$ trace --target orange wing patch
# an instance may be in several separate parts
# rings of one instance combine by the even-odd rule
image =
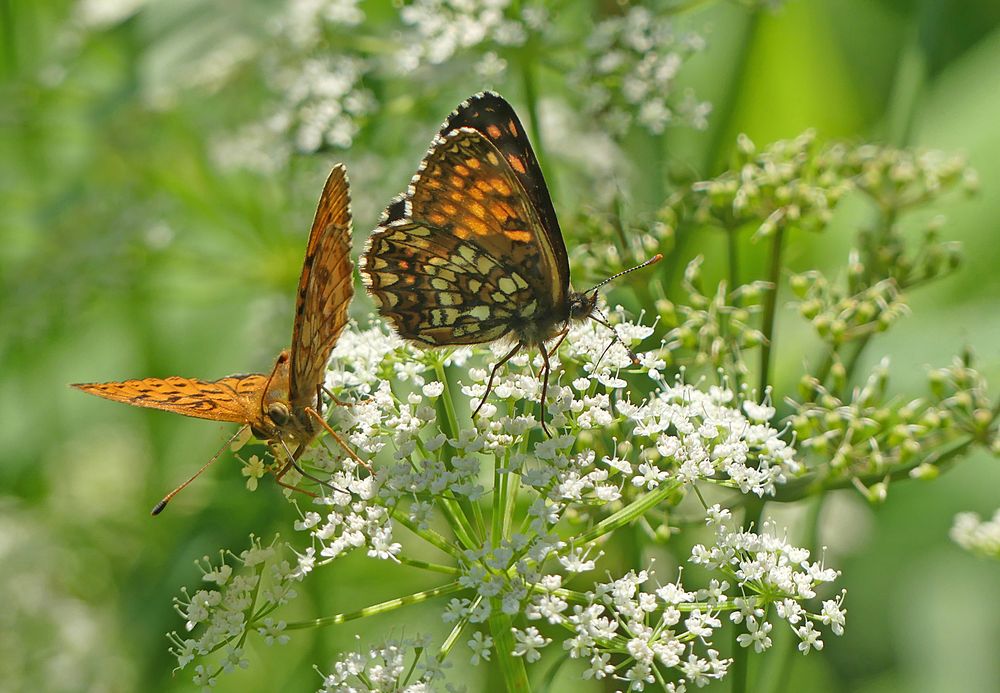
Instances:
[[[206,381],[175,376],[164,378],[151,378],[101,383],[73,384],[75,388],[104,398],[137,406],[159,409],[197,418],[245,424],[253,423],[259,415],[261,399],[268,377],[260,374],[228,376],[216,381]]]

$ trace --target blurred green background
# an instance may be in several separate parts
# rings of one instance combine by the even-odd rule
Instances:
[[[521,111],[526,87],[515,73],[487,81],[455,60],[369,86],[376,101],[349,148],[295,156],[269,174],[226,169],[212,156],[213,146],[264,111],[266,63],[213,83],[212,70],[227,56],[258,55],[281,3],[16,2],[0,0],[0,590],[0,690],[96,691],[188,690],[189,671],[173,677],[164,632],[183,627],[170,602],[181,586],[197,585],[196,559],[224,547],[241,550],[250,532],[268,538],[291,522],[292,512],[272,483],[249,495],[232,460],[225,459],[152,520],[149,507],[215,452],[232,427],[112,404],[69,389],[67,383],[169,374],[209,377],[265,369],[289,339],[293,293],[316,198],[331,164],[346,161],[354,185],[356,250],[387,200],[404,187],[440,121],[461,99],[487,86],[497,86]],[[920,394],[928,366],[944,366],[966,345],[974,348],[986,377],[1000,383],[1000,5],[993,0],[792,0],[773,11],[709,1],[678,15],[679,25],[703,33],[709,45],[685,66],[680,80],[715,106],[707,130],[669,129],[651,154],[642,134],[625,140],[623,154],[702,177],[719,173],[739,131],[761,145],[815,127],[820,137],[921,146],[965,154],[982,179],[979,197],[945,196],[932,211],[948,217],[942,236],[963,242],[968,262],[947,281],[909,296],[914,313],[868,349],[869,363],[892,356],[895,389],[905,397]],[[1000,691],[1000,565],[974,559],[946,537],[954,514],[967,509],[990,515],[1000,504],[1000,466],[980,453],[935,482],[895,484],[885,505],[870,509],[855,492],[840,492],[827,504],[821,524],[828,563],[842,569],[849,613],[845,637],[828,636],[823,653],[793,660],[786,691]],[[435,604],[297,637],[283,649],[251,654],[251,670],[222,678],[219,690],[312,690],[321,684],[311,665],[325,667],[338,651],[393,633],[444,632]],[[291,616],[330,614],[435,585],[435,580],[352,556],[307,582]],[[793,235],[788,262],[794,270],[838,267],[858,217],[845,212],[824,236]],[[587,177],[554,149],[545,160],[557,208],[565,220],[588,194]],[[598,15],[619,11],[613,2],[561,3],[552,11],[563,35],[581,35]],[[391,2],[362,2],[369,18],[356,33],[382,35],[371,52],[389,51],[399,19]],[[636,219],[652,212],[665,195],[663,179],[638,175],[621,181]],[[536,75],[543,117],[570,89],[559,71],[540,57]],[[792,341],[777,348],[777,382],[796,378],[807,354]],[[697,252],[722,252],[711,236],[684,247],[682,263]],[[802,509],[780,507],[773,514],[793,525]],[[363,323],[371,304],[358,300],[351,311]],[[558,140],[542,117],[542,140]],[[754,666],[773,667],[774,658],[754,658]],[[489,685],[472,678],[470,691]]]

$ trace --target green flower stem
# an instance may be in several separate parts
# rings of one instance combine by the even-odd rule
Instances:
[[[775,635],[775,653],[772,657],[771,676],[765,687],[763,681],[758,680],[758,684],[768,693],[778,693],[789,690],[789,679],[791,672],[791,661],[796,651],[799,641],[798,637],[792,637],[790,632],[786,629],[780,629]],[[802,533],[801,546],[814,547],[819,546],[819,521],[826,496],[821,494],[814,499],[809,505]],[[782,634],[781,639],[777,638],[778,632]]]
[[[492,509],[491,546],[495,548],[499,546],[502,538],[503,525],[502,510],[506,493],[504,476],[499,472],[500,461],[498,457],[494,457],[494,489],[492,501]]]
[[[745,693],[748,689],[748,677],[749,649],[742,647],[738,644],[738,637],[747,632],[745,621],[733,629],[732,653],[733,663],[730,672],[733,693]],[[745,509],[742,526],[745,531],[755,530],[759,531],[759,528],[764,507],[764,500],[754,497],[748,497]]]
[[[588,543],[598,538],[632,522],[665,499],[678,488],[680,484],[669,484],[665,483],[654,490],[644,495],[606,518],[587,531],[575,537],[572,542],[580,545]]]
[[[715,0],[682,0],[666,5],[663,9],[664,13],[670,15],[679,15],[694,10],[703,5],[709,4]]]
[[[476,535],[483,536],[485,527],[478,503],[461,502],[443,497],[438,500],[448,517],[456,535],[466,548],[473,549],[481,543],[475,539]],[[449,439],[457,439],[459,430],[453,399],[450,390],[450,384],[442,362],[438,360],[435,364],[435,374],[445,389],[438,401],[444,411],[444,417],[441,423],[442,430]],[[445,445],[443,451],[445,465],[450,469],[453,452],[450,446]],[[470,513],[474,518],[480,531],[476,532],[469,520]]]
[[[765,388],[769,385],[771,356],[773,345],[778,288],[785,231],[784,227],[780,226],[776,229],[772,242],[767,281],[772,285],[765,298],[762,329],[764,340],[761,346],[759,395],[763,395]]]
[[[462,571],[456,567],[437,564],[410,558],[403,556],[397,556],[396,559],[402,564],[424,569],[430,571],[444,574],[455,575],[461,575]]]
[[[437,654],[437,660],[442,663],[454,646],[464,629],[468,624],[468,617],[464,617],[457,623],[443,643]],[[470,610],[476,610],[483,597],[478,595],[471,605]]]
[[[519,474],[512,472],[508,472],[505,476],[507,484],[506,493],[506,502],[503,509],[503,524],[502,533],[505,538],[511,537],[511,531],[521,478]]]
[[[340,624],[365,617],[388,612],[404,606],[413,605],[432,598],[456,593],[468,589],[456,581],[440,587],[390,600],[354,611],[327,617],[289,623],[286,627],[287,630],[294,630],[323,627],[333,625]]]
[[[520,72],[528,116],[528,126],[531,136],[533,148],[540,165],[545,170],[547,164],[538,111],[538,102],[537,89],[533,67],[535,50],[533,41],[530,35],[518,55]],[[551,169],[547,169],[548,186],[550,190],[554,189],[554,182]],[[519,1],[515,7],[515,12],[520,12]]]
[[[531,690],[525,667],[523,658],[513,655],[515,641],[512,630],[513,624],[510,616],[502,611],[501,599],[493,598],[491,602],[491,614],[489,620],[490,631],[494,641],[497,662],[501,670],[508,693],[515,692],[526,692]]]
[[[761,10],[755,8],[748,15],[731,63],[732,67],[728,79],[729,88],[724,96],[716,101],[713,110],[710,140],[701,165],[701,171],[706,178],[724,169],[724,153],[733,139],[734,123],[743,90],[747,84],[746,73],[751,63],[750,58],[756,39],[760,22]],[[674,248],[668,255],[661,271],[666,289],[670,290],[676,273],[684,267],[685,249],[699,226],[687,214],[680,219],[675,232]],[[687,0],[676,4],[676,11],[680,13],[697,6],[700,0]]]
[[[734,228],[725,230],[727,242],[727,250],[729,289],[732,291],[739,287],[739,257],[738,230]]]
[[[435,531],[429,528],[420,528],[405,515],[405,513],[397,508],[391,513],[394,520],[409,530],[429,543],[443,551],[457,560],[462,558],[461,552],[456,548],[454,544]]]
[[[854,487],[858,482],[866,487],[884,480],[895,481],[909,478],[910,471],[923,464],[931,464],[943,471],[948,468],[977,441],[976,437],[970,436],[948,447],[938,449],[912,462],[898,466],[890,471],[835,479],[831,480],[819,478],[814,475],[795,479],[777,488],[775,495],[769,499],[778,502],[793,502],[831,490],[836,490]]]

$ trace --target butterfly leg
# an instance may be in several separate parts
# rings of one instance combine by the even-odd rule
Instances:
[[[279,485],[316,497],[316,494],[286,484],[281,481],[282,477],[287,473],[289,469],[293,468],[304,477],[316,483],[321,486],[325,486],[341,493],[350,493],[327,481],[324,481],[313,475],[307,472],[298,464],[298,460],[307,448],[307,444],[300,444],[293,454],[289,449],[284,440],[278,439],[287,456],[287,460],[283,466],[275,473],[275,477]]]
[[[558,349],[568,334],[569,326],[567,325],[561,332],[558,336],[558,339],[551,349],[548,352],[548,357],[550,358],[555,355]],[[541,350],[544,351],[544,345]]]
[[[333,429],[329,425],[326,421],[317,411],[310,407],[306,407],[305,411],[317,421],[325,430],[329,435],[333,437],[336,441],[352,460],[364,467],[370,473],[374,474],[374,470],[369,463],[361,459],[340,435]]]
[[[545,421],[546,409],[546,401],[549,378],[551,371],[549,358],[549,354],[542,344],[540,351],[543,361],[543,366],[541,370],[540,377],[542,381],[542,386],[539,415],[541,426],[545,435],[551,438],[551,433],[548,428]]]
[[[525,345],[519,341],[510,352],[507,353],[493,368],[490,375],[485,393],[471,416],[474,419],[486,401],[492,389],[495,376],[499,369],[508,361]]]
[[[351,407],[355,406],[355,402],[346,402],[339,399],[327,388],[320,384],[317,388],[317,402],[320,402],[320,393],[325,393],[334,405],[342,407]]]
[[[279,485],[290,490],[302,493],[313,498],[317,497],[317,494],[287,483],[282,480],[285,474],[294,466],[303,476],[307,476],[296,463],[297,460],[305,449],[305,445],[300,445],[293,454],[284,445],[284,441],[280,441],[288,454],[287,460],[281,468],[274,474],[275,480]]]

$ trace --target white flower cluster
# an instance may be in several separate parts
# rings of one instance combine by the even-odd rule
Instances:
[[[652,461],[659,459],[658,468],[669,472],[669,478],[690,484],[703,480],[714,479],[739,489],[741,493],[752,493],[760,497],[775,494],[775,484],[784,483],[788,477],[799,473],[803,467],[794,458],[795,450],[779,437],[779,432],[767,423],[776,413],[773,407],[744,401],[742,413],[734,407],[735,394],[726,388],[713,386],[705,393],[689,384],[665,388],[656,396],[639,405],[618,405],[635,422],[634,435],[649,436],[655,443],[656,455],[646,455]]]
[[[667,126],[686,125],[701,129],[706,128],[711,105],[700,101],[687,89],[678,99],[676,79],[684,63],[694,54],[704,48],[704,40],[697,34],[678,35],[670,17],[657,15],[647,7],[633,6],[625,14],[602,20],[588,38],[586,47],[588,56],[582,68],[575,77],[585,96],[586,107],[594,114],[598,114],[611,130],[621,136],[634,122],[655,134],[662,133]]]
[[[370,61],[356,53],[325,50],[327,35],[347,32],[364,20],[364,13],[358,6],[358,0],[296,0],[270,24],[272,40],[258,47],[260,65],[264,66],[267,85],[272,95],[272,105],[269,115],[248,123],[231,135],[219,137],[211,153],[222,168],[245,168],[269,174],[285,166],[294,152],[313,153],[327,147],[346,149],[352,145],[367,117],[377,110],[377,100],[363,84],[372,68]]]
[[[728,583],[714,582],[708,591],[684,592],[677,583],[645,596],[639,589],[653,573],[642,571],[584,593],[564,588],[564,578],[594,571],[604,554],[598,542],[615,528],[637,521],[660,504],[676,503],[694,484],[711,483],[763,497],[800,470],[792,449],[769,423],[776,413],[769,405],[743,400],[723,386],[702,390],[685,383],[665,384],[660,349],[639,353],[637,367],[628,352],[654,333],[651,326],[627,322],[618,310],[611,312],[617,339],[604,326],[585,324],[572,328],[559,354],[553,354],[546,413],[553,437],[539,436],[540,354],[524,352],[497,373],[492,393],[475,420],[466,419],[484,393],[489,370],[475,366],[449,380],[445,368],[463,365],[472,351],[416,351],[378,324],[368,330],[347,329],[334,352],[326,385],[352,402],[330,408],[331,425],[376,471],[372,476],[334,447],[321,446],[299,461],[307,472],[329,484],[308,487],[320,493],[294,527],[309,539],[296,565],[281,568],[286,581],[298,579],[355,549],[366,549],[370,558],[420,564],[421,539],[452,559],[441,571],[455,575],[446,592],[454,595],[441,614],[456,630],[509,618],[512,630],[503,654],[534,662],[556,637],[539,627],[559,626],[570,634],[561,640],[575,657],[588,659],[591,677],[618,676],[636,691],[669,668],[680,678],[698,685],[724,675],[728,665],[708,643],[727,604]],[[808,556],[768,537],[758,538],[751,557],[751,534],[718,535],[719,547],[692,555],[692,562],[723,571],[746,596],[765,583],[784,600],[781,607],[802,629],[812,622],[798,601],[813,596],[807,588],[836,574],[804,563]],[[397,683],[401,652],[375,650],[339,662],[326,687],[350,690],[348,679],[375,668]],[[181,612],[191,622],[205,621],[225,596],[199,593],[181,603]],[[251,626],[241,611],[228,620],[212,617],[215,645]],[[491,661],[499,642],[478,632],[468,641],[474,662]],[[745,599],[756,611],[745,615],[746,623],[763,624],[767,594]],[[177,640],[175,648],[182,659],[205,651],[201,644]],[[746,564],[731,569],[721,558],[740,555]],[[284,479],[293,485],[304,480],[292,471]],[[400,523],[411,531],[397,538],[393,528]],[[749,564],[766,566],[772,571],[763,576]],[[266,627],[260,634],[276,638]]]
[[[330,26],[353,27],[362,23],[366,17],[359,5],[361,0],[293,0],[283,6],[283,12],[276,17],[272,27],[272,33],[283,37],[292,45],[301,50],[312,50],[322,40],[324,27]]]
[[[951,538],[961,547],[974,554],[986,557],[1000,559],[1000,511],[998,509],[991,520],[982,520],[978,514],[969,512],[959,514],[955,517],[953,526],[951,530]]]
[[[187,633],[198,632],[192,637],[183,637],[175,632],[168,634],[172,644],[171,653],[178,659],[178,668],[184,668],[197,658],[205,658],[221,650],[218,663],[199,663],[195,668],[194,682],[204,687],[211,687],[220,673],[246,667],[249,661],[243,657],[243,639],[248,631],[255,630],[268,645],[285,643],[288,639],[283,621],[276,621],[266,615],[298,596],[293,585],[302,578],[300,572],[280,555],[284,545],[263,546],[257,538],[251,535],[251,547],[233,558],[236,569],[222,557],[218,565],[213,565],[207,556],[199,565],[203,572],[203,581],[212,585],[189,594],[185,588],[182,598],[175,599],[175,608],[184,620]]]
[[[585,603],[574,605],[571,613],[549,622],[562,624],[572,635],[562,643],[572,659],[586,659],[589,663],[583,678],[603,679],[610,677],[626,682],[628,691],[639,691],[658,681],[664,684],[663,669],[673,669],[678,675],[669,690],[682,691],[688,681],[700,687],[725,675],[732,660],[718,658],[719,652],[711,646],[714,633],[722,625],[716,608],[710,603],[694,603],[699,594],[685,591],[679,581],[645,591],[641,588],[654,581],[652,569],[629,573],[620,579],[596,585],[594,590],[585,593]],[[536,601],[544,601],[549,595],[536,597]],[[695,651],[704,651],[703,657]]]
[[[285,114],[284,118],[298,151],[309,153],[317,151],[325,146],[348,148],[359,130],[361,120],[376,110],[377,104],[372,94],[360,84],[369,67],[365,60],[354,56],[335,55],[314,58],[278,71],[271,87],[280,95],[279,99]]]
[[[819,585],[832,582],[839,576],[839,571],[824,567],[821,562],[809,562],[810,551],[790,544],[784,539],[776,535],[773,523],[765,521],[762,533],[730,530],[727,525],[731,519],[730,512],[717,505],[708,510],[708,523],[716,528],[715,544],[709,547],[699,544],[692,548],[690,563],[719,571],[735,581],[738,590],[743,596],[733,600],[734,609],[729,618],[735,623],[745,623],[748,632],[737,638],[741,647],[752,647],[759,653],[771,646],[770,632],[773,628],[767,620],[772,605],[776,615],[787,622],[800,641],[798,648],[804,655],[812,649],[820,650],[825,646],[814,623],[826,624],[835,635],[842,635],[847,611],[841,607],[846,592],[841,592],[837,599],[825,600],[818,614],[810,613],[803,605],[803,601],[815,599]]]
[[[332,672],[324,677],[320,693],[427,693],[440,687],[435,685],[443,681],[442,662],[429,655],[430,639],[425,637],[386,640],[380,647],[371,647],[365,652],[357,651],[348,653],[333,663]]]
[[[481,45],[500,47],[520,46],[526,41],[529,30],[543,24],[544,13],[536,6],[524,7],[517,19],[510,16],[510,0],[416,0],[403,5],[399,10],[401,21],[411,29],[401,38],[395,57],[397,69],[404,73],[412,72],[425,64],[438,65],[450,60],[459,52]],[[502,73],[507,64],[493,51],[487,51],[476,70],[486,77]]]
[[[688,592],[679,580],[662,586],[655,583],[653,570],[634,571],[617,580],[597,585],[569,608],[570,591],[563,589],[559,575],[545,575],[533,589],[534,595],[525,611],[526,618],[560,625],[572,634],[562,643],[571,658],[589,660],[585,678],[614,677],[627,683],[627,690],[643,690],[646,685],[659,681],[668,690],[683,690],[687,683],[700,687],[725,675],[732,660],[720,659],[712,641],[722,627],[725,612],[732,623],[744,623],[746,631],[738,637],[738,644],[761,652],[771,646],[772,614],[786,621],[800,639],[799,650],[804,654],[824,646],[815,624],[827,625],[834,634],[842,635],[847,611],[842,608],[843,592],[837,599],[823,601],[818,613],[809,612],[804,602],[815,599],[817,586],[834,580],[839,573],[808,561],[809,551],[792,546],[773,535],[773,527],[766,525],[764,534],[728,530],[730,514],[718,506],[709,509],[710,523],[716,527],[716,541],[710,548],[699,544],[692,549],[689,563],[721,573],[729,580],[712,579],[708,587]],[[518,642],[515,654],[523,654],[530,660],[540,658],[539,650],[552,641],[533,628],[514,632]],[[675,669],[674,689],[666,686],[662,669]]]

